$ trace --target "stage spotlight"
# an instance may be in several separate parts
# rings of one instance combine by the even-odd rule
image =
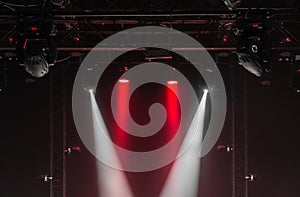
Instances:
[[[233,147],[232,147],[228,145],[218,145],[217,147],[217,151],[222,152],[232,152],[233,151]]]
[[[290,37],[286,37],[285,40],[285,42],[289,43],[290,41],[291,43],[291,38]]]
[[[80,38],[81,37],[77,36],[73,38],[75,40],[73,41],[80,42]]]
[[[41,177],[43,180],[43,181],[47,183],[53,180],[53,177],[49,175],[45,174],[46,175],[41,175]]]
[[[76,146],[72,147],[68,147],[65,149],[65,153],[66,155],[70,155],[76,153],[80,153],[81,152],[81,148]]]
[[[245,19],[237,21],[237,27],[240,29],[242,33],[239,39],[237,46],[237,53],[238,63],[251,73],[259,77],[266,73],[270,71],[271,55],[271,42],[269,36],[267,32],[271,29],[272,25],[266,22],[250,22]]]
[[[128,79],[127,79],[119,79],[119,83],[125,84],[130,82],[129,81]]]
[[[12,44],[14,41],[13,37],[9,37],[8,40],[9,44]]]
[[[123,68],[124,72],[128,71],[129,69],[129,67],[128,66],[124,66]]]
[[[224,44],[227,43],[228,39],[228,37],[227,36],[223,36],[223,40],[222,38]]]
[[[203,95],[198,107],[187,132],[181,146],[183,149],[184,144],[188,142],[189,137],[193,136],[193,139],[188,148],[181,156],[177,158],[174,162],[160,194],[159,196],[164,197],[182,196],[193,197],[198,196],[199,183],[201,164],[201,158],[199,158],[202,146],[204,124],[206,109],[207,93],[203,94]],[[192,132],[196,130],[199,132],[194,133]]]
[[[56,35],[55,27],[53,23],[49,21],[22,21],[17,24],[17,28],[21,36],[18,42],[18,45],[16,51],[18,59],[20,65],[25,67],[25,69],[28,73],[37,78],[42,77],[49,72],[49,67],[54,65],[56,60],[56,54],[55,33]]]
[[[174,80],[171,80],[166,83],[170,85],[174,85],[178,84],[178,81]]]
[[[247,181],[252,182],[253,182],[258,179],[258,178],[257,174],[248,174],[250,175],[246,175],[245,178]]]
[[[287,51],[284,51],[280,53],[278,59],[276,59],[280,62],[284,62],[282,61],[289,62],[291,61],[291,52]]]

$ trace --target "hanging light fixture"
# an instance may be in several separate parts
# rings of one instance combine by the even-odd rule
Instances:
[[[33,76],[38,78],[46,75],[49,71],[49,67],[54,65],[56,60],[56,47],[55,38],[56,32],[54,24],[50,20],[44,21],[32,21],[24,20],[19,22],[17,28],[20,33],[20,37],[16,51],[18,58],[19,64],[24,67],[27,72]]]
[[[252,21],[245,19],[241,19],[237,21],[237,26],[242,32],[239,38],[237,46],[237,52],[238,64],[242,66],[251,73],[259,77],[266,73],[270,71],[271,57],[271,41],[269,37],[268,31],[272,30],[272,22],[268,21]]]

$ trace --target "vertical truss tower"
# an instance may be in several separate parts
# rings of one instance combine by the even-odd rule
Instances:
[[[232,197],[248,197],[248,181],[246,180],[246,176],[248,172],[247,159],[247,73],[243,70],[236,67],[234,69],[232,83],[233,81],[232,94],[232,145],[233,149],[232,162]]]
[[[50,184],[50,197],[66,197],[66,160],[65,156],[66,134],[66,129],[65,120],[66,116],[65,107],[65,97],[64,70],[62,66],[56,66],[49,72],[50,86],[50,172],[49,177],[51,177]]]

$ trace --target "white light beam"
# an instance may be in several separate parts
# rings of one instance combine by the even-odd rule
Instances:
[[[195,133],[191,131],[197,130],[196,136],[193,136],[193,140],[189,147],[183,154],[183,155],[176,160],[173,165],[169,175],[163,188],[160,197],[180,196],[193,197],[198,197],[198,187],[200,175],[200,168],[201,158],[199,157],[199,153],[201,150],[201,146],[203,130],[204,121],[205,113],[205,109],[207,94],[208,91],[204,91],[204,93],[188,131],[185,138],[188,139],[187,135],[191,135]],[[183,144],[187,143],[185,139],[183,143]]]
[[[101,162],[97,162],[97,172],[99,188],[98,187],[100,196],[115,197],[133,197],[130,187],[123,171],[115,169]],[[92,111],[94,135],[95,142],[96,154],[100,153],[106,157],[110,157],[111,161],[121,164],[120,163],[118,156],[113,146],[108,143],[107,142],[109,135],[100,111],[97,104],[95,97],[92,91],[90,92]]]

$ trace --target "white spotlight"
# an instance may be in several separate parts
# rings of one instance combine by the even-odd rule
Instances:
[[[178,81],[174,80],[171,80],[166,83],[170,85],[174,85],[178,84]]]
[[[132,197],[133,195],[130,188],[123,171],[115,169],[101,162],[97,162],[97,171],[99,186],[99,192],[101,196],[106,196],[117,197],[121,196],[124,197]],[[121,166],[120,160],[114,147],[110,144],[108,139],[109,133],[107,129],[100,110],[99,110],[97,102],[94,95],[92,93],[90,94],[92,113],[92,117],[94,133],[94,140],[96,150],[96,154],[100,154],[108,160],[113,163],[117,163],[117,166]]]
[[[122,84],[129,83],[129,80],[127,79],[119,79],[119,83],[124,83]]]
[[[201,158],[199,157],[201,150],[201,146],[202,138],[205,113],[205,107],[207,94],[208,90],[206,91],[205,92],[195,114],[188,131],[185,137],[182,147],[185,147],[184,144],[188,143],[187,140],[189,135],[193,135],[192,131],[197,130],[196,136],[193,136],[193,140],[190,144],[188,149],[175,161],[169,174],[163,189],[159,197],[182,196],[194,197],[198,196],[198,183],[200,174],[200,170]]]
[[[259,179],[261,178],[256,174],[251,174],[253,173],[246,175],[245,178],[247,181],[252,182],[257,181],[255,180]]]
[[[233,147],[232,147],[228,145],[218,145],[217,147],[217,151],[222,152],[228,152],[228,153],[233,151]]]

